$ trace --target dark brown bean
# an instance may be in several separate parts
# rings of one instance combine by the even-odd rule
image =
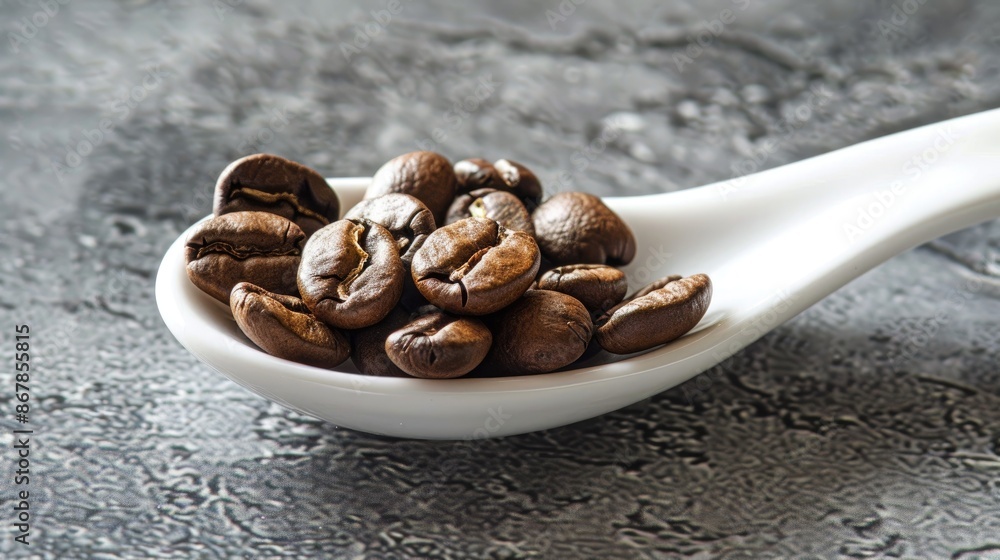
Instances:
[[[385,227],[394,238],[398,247],[400,257],[405,267],[409,269],[414,254],[424,242],[427,236],[437,228],[432,212],[418,199],[407,194],[391,193],[374,198],[363,200],[346,213],[345,219],[375,223]]]
[[[459,377],[466,374],[480,364],[487,354],[492,343],[492,333],[479,319],[452,315],[439,311],[433,311],[417,317],[400,329],[391,334],[385,342],[385,351],[394,364],[407,373],[415,377],[434,379],[447,379]]]
[[[411,320],[411,313],[400,307],[396,307],[381,321],[374,325],[353,331],[351,335],[352,350],[351,359],[360,372],[367,375],[398,377],[409,377],[406,373],[393,363],[386,353],[385,346],[386,340],[392,333],[406,325]]]
[[[479,189],[468,193],[458,195],[450,207],[446,220],[446,225],[470,217],[490,218],[508,229],[522,231],[534,236],[534,228],[531,216],[521,200],[509,192],[492,189]]]
[[[538,289],[551,290],[567,294],[579,300],[591,312],[604,312],[622,301],[627,291],[627,278],[621,270],[607,265],[587,264],[578,264],[554,268],[541,276],[538,282]]]
[[[305,245],[298,273],[298,287],[304,302],[319,319],[332,326],[344,329],[355,329],[369,326],[381,320],[396,306],[402,294],[405,271],[393,236],[381,225],[339,220],[316,232]]]
[[[444,223],[447,210],[455,195],[457,186],[455,174],[449,160],[438,153],[427,151],[418,151],[401,155],[384,164],[375,174],[370,185],[366,191],[365,200],[391,193],[399,193],[412,195],[424,203],[434,216],[435,223],[440,224]]]
[[[493,166],[504,184],[510,191],[523,201],[530,212],[541,204],[543,193],[542,186],[536,175],[525,166],[512,160],[502,159],[494,162]]]
[[[471,204],[480,196],[491,193],[500,192],[496,189],[492,188],[483,188],[472,191],[461,193],[456,196],[449,208],[443,225],[448,225],[473,216],[470,211]],[[477,195],[472,195],[473,191]]]
[[[188,238],[185,251],[186,269],[189,278],[196,286],[216,299],[228,305],[232,288],[240,282],[249,281],[271,292],[289,295],[298,295],[295,278],[306,236],[294,222],[274,214],[265,212],[234,212],[212,218],[201,223]]]
[[[626,298],[631,300],[648,294],[665,286],[670,283],[683,278],[681,275],[668,275],[645,286]]]
[[[643,351],[679,338],[696,326],[707,310],[712,296],[712,283],[706,274],[697,274],[667,283],[661,288],[653,290],[634,299],[629,299],[610,310],[597,321],[597,339],[605,350],[619,355]]]
[[[424,306],[429,305],[429,301],[421,294],[415,284],[411,274],[406,274],[404,280],[404,286],[403,293],[398,304],[409,312],[414,312]]]
[[[563,192],[551,197],[534,211],[533,216],[537,241],[543,254],[556,265],[584,263],[621,265],[627,264],[635,257],[636,243],[633,233],[620,217],[607,207],[599,197],[579,192]]]
[[[270,212],[292,220],[308,235],[339,218],[339,200],[322,175],[303,165],[272,154],[256,154],[233,161],[220,175],[215,188],[214,211],[216,216],[239,211],[261,211]]]
[[[509,230],[486,218],[468,218],[438,229],[430,235],[414,257],[411,272],[417,287],[429,302],[446,311],[462,315],[485,315],[496,311],[514,302],[529,288],[537,273],[540,262],[540,254],[533,238],[524,232]]]
[[[338,366],[349,357],[350,345],[342,333],[328,327],[311,314],[305,304],[297,297],[275,294],[253,284],[243,282],[236,285],[231,292],[230,305],[236,322],[245,335],[265,352],[277,357],[317,367],[330,368]]]
[[[465,193],[484,188],[499,188],[502,182],[499,174],[489,161],[479,158],[471,158],[455,163],[454,168],[457,184],[457,194]]]
[[[502,159],[493,163],[481,158],[472,158],[457,162],[454,167],[459,194],[467,193],[478,189],[489,188],[509,192],[520,199],[529,212],[538,207],[543,195],[541,184],[536,175],[525,166],[512,160]]]
[[[491,318],[489,323],[494,337],[494,343],[487,360],[487,369],[502,372],[506,375],[518,375],[550,372],[573,363],[585,352],[593,334],[593,325],[589,313],[582,303],[569,295],[547,290],[529,290],[520,299]]]

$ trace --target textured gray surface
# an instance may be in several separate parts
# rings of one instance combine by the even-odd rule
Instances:
[[[384,160],[424,144],[453,157],[512,157],[537,169],[550,192],[574,188],[607,195],[675,190],[726,178],[752,166],[771,167],[897,130],[997,106],[1000,95],[1000,5],[985,1],[829,2],[809,8],[794,2],[584,2],[552,27],[545,10],[560,11],[556,0],[529,8],[497,3],[410,4],[380,28],[371,12],[389,4],[311,3],[280,9],[253,2],[209,3],[69,2],[13,51],[10,33],[43,9],[39,4],[7,0],[0,63],[3,189],[0,193],[0,327],[8,360],[14,324],[31,325],[36,372],[33,378],[32,546],[14,546],[11,530],[10,387],[0,393],[4,433],[0,556],[7,558],[295,558],[313,557],[776,558],[1000,558],[1000,223],[993,221],[902,255],[862,277],[722,365],[649,401],[578,425],[495,441],[464,443],[397,441],[335,428],[266,403],[206,368],[177,344],[162,325],[152,300],[155,268],[170,241],[208,210],[211,185],[227,161],[255,151],[277,152],[333,176],[369,174]],[[104,117],[115,125],[73,169],[65,157]],[[689,40],[728,7],[736,19],[698,51]],[[342,50],[365,25],[376,35],[358,54]],[[134,108],[120,103],[138,85]],[[162,73],[141,87],[149,67]]]

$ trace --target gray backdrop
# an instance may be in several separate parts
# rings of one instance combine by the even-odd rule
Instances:
[[[230,160],[257,151],[277,152],[333,176],[368,175],[389,157],[424,146],[452,157],[511,157],[536,169],[550,193],[574,188],[604,195],[674,191],[790,162],[898,130],[995,107],[1000,99],[1000,5],[985,0],[803,3],[744,0],[615,3],[587,0],[526,3],[307,2],[288,7],[236,0],[196,2],[4,1],[0,54],[0,170],[0,322],[5,360],[12,360],[14,324],[32,328],[31,547],[13,542],[13,386],[0,391],[4,432],[0,555],[6,558],[200,558],[411,557],[582,558],[1000,558],[1000,280],[1000,222],[987,223],[903,254],[857,280],[719,367],[648,401],[581,424],[502,440],[459,443],[392,440],[337,428],[271,405],[208,369],[178,345],[161,323],[152,297],[156,266],[171,240],[209,210],[213,180]]]

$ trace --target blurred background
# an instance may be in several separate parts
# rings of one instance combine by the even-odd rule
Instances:
[[[197,362],[165,330],[153,302],[154,273],[167,246],[191,223],[210,212],[213,182],[229,161],[256,152],[274,152],[333,176],[369,175],[394,155],[423,148],[451,157],[515,158],[538,173],[548,194],[568,190],[625,196],[679,190],[766,169],[900,130],[997,107],[1000,101],[1000,5],[985,0],[828,2],[546,0],[541,2],[337,2],[4,0],[0,52],[0,170],[0,316],[4,333],[24,322],[32,327],[37,373],[33,386],[35,544],[27,551],[4,536],[0,555],[11,558],[166,558],[443,557],[552,558],[1000,558],[1000,226],[996,220],[912,250],[875,269],[713,370],[646,402],[581,424],[497,441],[455,442],[400,441],[338,429],[259,399]],[[3,501],[15,490],[4,477]]]

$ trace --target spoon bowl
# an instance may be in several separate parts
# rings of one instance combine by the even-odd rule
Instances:
[[[1000,110],[993,110],[887,136],[789,165],[698,188],[667,194],[603,199],[633,228],[639,245],[635,260],[625,269],[632,290],[668,274],[707,273],[712,279],[714,296],[706,315],[693,331],[668,345],[612,362],[583,361],[570,370],[531,376],[437,380],[363,376],[348,361],[334,371],[303,365],[267,355],[241,334],[228,309],[190,283],[185,272],[184,247],[190,228],[171,245],[163,259],[156,280],[156,301],[165,324],[182,345],[204,362],[251,391],[298,412],[361,431],[406,438],[467,439],[504,436],[555,427],[590,418],[635,403],[685,381],[719,363],[858,276],[895,255],[934,238],[1000,215]],[[328,179],[346,210],[361,200],[369,178]]]

